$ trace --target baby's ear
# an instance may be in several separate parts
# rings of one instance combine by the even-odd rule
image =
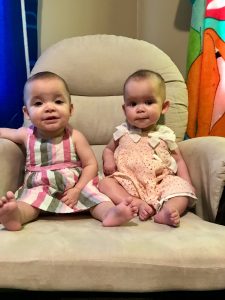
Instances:
[[[163,104],[162,107],[162,114],[165,114],[168,110],[170,106],[170,101],[167,99],[166,99]]]
[[[22,110],[23,110],[24,117],[28,120],[30,120],[29,112],[28,111],[26,106],[23,106]]]
[[[74,112],[74,107],[72,103],[70,105],[70,117]]]
[[[125,115],[126,115],[125,108],[125,104],[122,104],[122,109]]]

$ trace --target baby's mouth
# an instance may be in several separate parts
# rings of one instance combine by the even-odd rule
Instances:
[[[142,118],[137,118],[137,120],[147,120],[149,118],[145,117],[140,117]]]
[[[46,124],[56,124],[54,123],[58,122],[58,120],[59,118],[55,116],[49,116],[45,118],[43,118],[43,122]]]
[[[57,119],[59,119],[55,116],[51,116],[44,118],[45,121],[49,121]]]

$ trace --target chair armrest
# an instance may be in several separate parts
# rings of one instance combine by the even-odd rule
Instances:
[[[5,193],[9,190],[15,191],[21,183],[24,175],[25,156],[21,148],[16,144],[6,139],[0,139],[0,158],[1,162],[0,175],[1,180],[0,181],[0,196],[5,195]]]
[[[225,183],[225,138],[221,137],[207,136],[209,137],[200,137],[187,140],[179,143],[179,148],[187,165],[193,185],[194,185],[198,199],[196,206],[196,214],[208,221],[214,222],[217,214],[218,208]]]

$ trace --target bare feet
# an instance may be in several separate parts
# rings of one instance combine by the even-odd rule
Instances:
[[[154,222],[164,224],[166,224],[174,227],[178,227],[180,224],[180,215],[177,209],[174,207],[164,205],[160,211],[156,214],[154,218]]]
[[[149,204],[142,200],[134,197],[132,197],[132,203],[138,207],[138,212],[139,218],[141,221],[145,221],[151,217],[155,214],[155,211]]]
[[[141,221],[145,221],[150,218],[155,214],[155,210],[148,204],[145,202],[143,200],[139,207],[139,218]]]
[[[20,220],[20,216],[17,203],[15,199],[15,197],[13,193],[9,191],[9,192],[6,193],[6,196],[1,197],[0,200],[0,221],[7,230],[14,231],[20,230],[22,227]]]
[[[137,216],[138,208],[135,204],[134,205],[130,199],[129,199],[126,201],[122,202],[116,206],[111,208],[110,209],[107,213],[105,217],[102,222],[103,226],[107,227],[118,226],[123,224],[127,222],[133,218],[133,217]]]

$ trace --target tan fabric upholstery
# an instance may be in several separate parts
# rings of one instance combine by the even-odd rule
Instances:
[[[183,155],[188,167],[191,177],[196,189],[198,200],[196,207],[196,213],[202,218],[213,222],[216,218],[216,216],[222,192],[223,192],[225,181],[225,157],[224,153],[225,149],[225,139],[221,137],[202,137],[200,138],[196,138],[179,143],[179,147]]]
[[[67,82],[74,102],[79,112],[82,110],[81,115],[75,114],[74,118],[71,122],[79,128],[83,129],[86,136],[90,137],[90,129],[85,123],[91,124],[91,128],[96,130],[101,135],[96,135],[98,142],[96,143],[104,144],[109,140],[113,129],[118,123],[123,121],[123,115],[121,109],[123,83],[128,76],[135,71],[142,68],[151,69],[161,74],[166,82],[167,94],[167,98],[171,100],[171,106],[170,110],[166,116],[166,124],[172,128],[176,133],[178,140],[182,140],[186,129],[187,117],[187,91],[182,76],[170,58],[163,52],[155,46],[144,41],[137,41],[133,39],[123,37],[103,35],[93,35],[66,39],[54,45],[43,53],[33,69],[32,73],[45,70],[53,71],[63,77]],[[92,139],[88,141],[92,144],[96,142]]]
[[[208,137],[179,142],[179,145],[188,166],[199,200],[196,206],[196,214],[189,212],[181,219],[181,226],[177,228],[156,224],[151,220],[142,223],[136,218],[124,226],[112,228],[103,228],[101,223],[87,215],[65,216],[47,216],[28,224],[19,232],[9,232],[0,227],[0,288],[12,288],[32,290],[69,291],[87,291],[140,292],[186,290],[202,290],[225,289],[225,227],[212,223],[215,219],[225,180],[224,138]],[[111,137],[114,127],[122,122],[124,118],[121,107],[123,82],[130,73],[141,68],[148,68],[157,71],[164,77],[167,87],[167,96],[171,101],[171,108],[163,122],[175,130],[179,141],[183,140],[187,119],[187,95],[186,86],[180,73],[169,57],[155,46],[146,42],[123,37],[100,35],[69,38],[52,46],[41,55],[32,73],[48,70],[58,73],[68,82],[75,110],[71,123],[86,135],[96,154],[100,167],[102,150]],[[24,157],[19,147],[11,142],[4,140],[0,140],[0,155],[2,162],[0,172],[1,179],[0,190],[1,195],[10,189],[15,190],[22,178],[23,172]]]
[[[203,221],[196,215],[190,213],[184,217],[180,228],[173,228],[163,225],[153,223],[153,221],[141,222],[136,218],[126,226],[111,228],[104,228],[98,221],[86,216],[73,218],[69,217],[47,217],[29,224],[20,232],[12,232],[0,231],[1,236],[0,259],[0,287],[9,288],[17,288],[30,290],[75,291],[149,292],[154,291],[185,290],[201,290],[224,289],[225,267],[224,251],[225,247],[225,227]]]

